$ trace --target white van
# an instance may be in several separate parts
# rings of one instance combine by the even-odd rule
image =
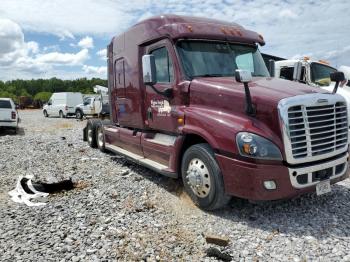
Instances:
[[[61,92],[59,93],[53,93],[47,104],[43,107],[43,113],[45,117],[52,116],[58,116],[62,118],[69,116],[75,115],[75,109],[76,105],[83,103],[83,97],[81,93],[77,92]]]

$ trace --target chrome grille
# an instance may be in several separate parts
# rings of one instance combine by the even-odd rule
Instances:
[[[288,108],[288,135],[290,142],[293,158],[298,159],[308,157],[314,157],[333,152],[346,147],[348,142],[348,132],[347,109],[345,102],[337,102],[333,104],[312,106],[298,105],[294,105]]]

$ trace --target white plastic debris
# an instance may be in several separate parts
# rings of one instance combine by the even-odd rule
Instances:
[[[38,191],[33,187],[31,179],[34,177],[30,176],[20,176],[18,179],[16,184],[16,188],[8,193],[13,201],[17,203],[23,203],[27,205],[28,206],[42,206],[46,205],[46,203],[38,202],[32,202],[31,200],[41,197],[46,197],[50,194]],[[24,189],[22,183],[24,183],[28,187],[27,191]]]

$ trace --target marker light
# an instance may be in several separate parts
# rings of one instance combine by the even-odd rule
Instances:
[[[329,62],[324,60],[320,60],[317,62],[324,64],[329,65]]]
[[[183,125],[184,123],[184,118],[183,117],[179,117],[177,120],[178,124]]]

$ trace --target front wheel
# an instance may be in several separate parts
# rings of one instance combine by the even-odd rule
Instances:
[[[76,116],[77,119],[82,119],[83,118],[83,114],[81,110],[76,110],[76,114],[75,112]]]
[[[44,117],[48,117],[49,116],[46,110],[43,111]]]
[[[224,184],[221,171],[215,158],[214,152],[209,145],[204,143],[194,145],[187,149],[183,157],[181,170],[182,172],[182,178],[184,185],[186,191],[196,205],[205,210],[213,210],[224,207],[229,201],[231,197],[226,195],[224,189]]]

